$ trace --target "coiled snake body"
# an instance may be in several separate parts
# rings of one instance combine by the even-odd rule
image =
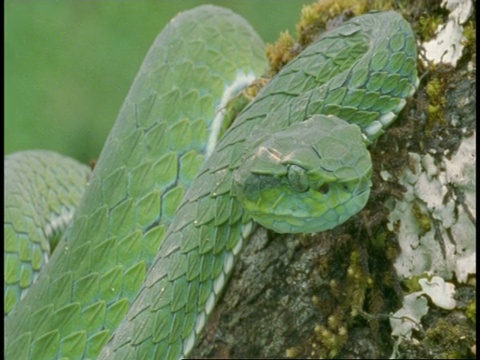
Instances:
[[[228,100],[266,70],[262,41],[242,18],[228,10],[212,6],[202,6],[177,16],[159,35],[145,59],[108,138],[92,177],[83,166],[63,163],[68,160],[51,153],[27,152],[6,157],[5,247],[6,289],[5,359],[99,358],[104,359],[176,359],[190,354],[255,223],[282,233],[315,232],[331,229],[363,209],[370,192],[371,159],[366,147],[388,127],[417,87],[415,38],[408,23],[395,12],[374,13],[356,17],[322,36],[276,75],[244,110],[225,133],[222,114]],[[50,252],[44,239],[73,216],[67,192],[48,189],[50,185],[64,190],[72,183],[79,189],[89,182],[71,224],[36,283],[26,291]],[[25,184],[47,189],[44,196],[22,189]],[[45,220],[32,212],[38,210],[51,217]],[[41,179],[57,178],[55,185]],[[75,190],[76,197],[80,198],[82,190]]]

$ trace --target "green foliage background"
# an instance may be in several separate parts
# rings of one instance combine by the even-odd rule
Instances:
[[[5,153],[26,149],[50,149],[69,155],[86,162],[97,157],[145,54],[164,25],[179,12],[207,2],[230,8],[247,19],[266,42],[274,42],[280,31],[288,29],[295,34],[294,24],[299,20],[302,4],[308,4],[312,0],[241,0],[205,1],[197,0],[169,1],[137,0],[96,1],[68,0],[60,1],[8,0],[4,3],[5,15]]]

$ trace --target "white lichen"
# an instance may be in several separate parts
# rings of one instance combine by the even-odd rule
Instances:
[[[428,154],[423,156],[413,153],[409,154],[410,166],[406,168],[399,180],[400,184],[406,188],[403,199],[394,201],[389,217],[389,228],[397,233],[401,249],[401,253],[395,263],[397,273],[406,279],[426,273],[434,274],[448,280],[455,276],[459,282],[466,282],[469,274],[476,274],[475,255],[476,251],[475,222],[476,213],[475,200],[476,196],[475,171],[476,163],[475,150],[476,146],[475,135],[463,139],[457,152],[449,160],[444,157],[440,163],[435,163],[433,157]]]
[[[464,43],[466,39],[463,33],[464,29],[462,25],[466,22],[472,13],[473,7],[471,0],[443,0],[442,6],[450,11],[447,22],[438,26],[436,33],[436,37],[429,41],[422,44],[425,49],[425,58],[434,62],[432,63],[447,63],[456,66],[458,60],[461,58],[464,47]]]
[[[423,293],[429,297],[436,306],[448,310],[453,310],[456,306],[456,302],[454,298],[455,292],[455,287],[453,284],[445,282],[442,278],[438,277],[434,277],[430,280],[423,278],[418,281],[422,288]]]
[[[421,321],[422,317],[428,313],[428,300],[423,296],[423,292],[415,292],[404,297],[402,308],[390,317],[390,323],[392,330],[392,336],[393,336],[399,339],[404,339],[411,340],[413,330],[418,331],[422,330]]]
[[[421,323],[422,318],[427,314],[429,309],[427,297],[437,306],[449,310],[455,309],[456,301],[454,300],[455,288],[453,284],[445,282],[441,277],[434,277],[430,280],[423,278],[418,281],[423,290],[414,292],[404,297],[403,301],[402,308],[390,316],[390,323],[392,330],[392,335],[396,340],[393,353],[391,357],[392,359],[401,357],[398,351],[398,345],[405,340],[412,340],[413,331],[422,332],[423,330]]]
[[[475,173],[476,163],[476,138],[474,133],[462,140],[457,151],[449,158],[444,154],[438,159],[430,155],[409,154],[409,163],[398,182],[406,188],[403,199],[390,203],[392,207],[389,217],[389,228],[397,234],[401,252],[395,263],[395,267],[399,275],[407,279],[417,276],[422,276],[418,282],[422,290],[406,295],[401,308],[391,316],[392,335],[396,340],[392,358],[399,357],[398,346],[403,340],[411,340],[413,330],[421,330],[421,318],[428,313],[428,297],[435,306],[448,310],[456,308],[455,293],[455,285],[444,280],[455,280],[461,283],[466,283],[470,275],[476,274],[476,201],[476,177]]]

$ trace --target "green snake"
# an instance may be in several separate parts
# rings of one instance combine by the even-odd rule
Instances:
[[[91,176],[88,168],[51,152],[27,151],[5,157],[5,359],[177,359],[190,354],[231,273],[236,260],[257,223],[279,233],[305,233],[329,230],[346,221],[365,206],[370,193],[372,165],[367,147],[390,125],[417,87],[416,44],[410,25],[396,12],[379,12],[356,17],[323,35],[280,71],[230,124],[223,123],[227,102],[267,69],[263,42],[245,20],[232,12],[215,6],[202,6],[176,16],[158,36],[147,55],[126,98]],[[58,232],[73,219],[49,260],[48,236],[59,237]]]

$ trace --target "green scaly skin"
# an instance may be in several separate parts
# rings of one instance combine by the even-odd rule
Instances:
[[[4,261],[5,265],[4,282],[4,314],[7,315],[27,292],[44,267],[60,235],[70,223],[91,174],[90,169],[74,160],[53,152],[36,150],[19,152],[5,157],[4,163],[5,177],[4,224]]]
[[[371,163],[365,144],[374,141],[393,120],[417,86],[415,40],[410,26],[395,12],[377,13],[355,18],[323,36],[280,72],[234,122],[197,174],[196,162],[185,156],[193,151],[201,159],[207,136],[195,141],[192,135],[202,133],[193,120],[181,122],[199,113],[205,102],[192,95],[181,97],[172,88],[173,84],[190,89],[199,88],[201,79],[161,77],[167,88],[155,90],[159,96],[150,96],[159,84],[147,76],[155,75],[155,46],[169,48],[166,44],[191,38],[207,40],[212,31],[217,32],[213,40],[226,35],[222,27],[232,22],[232,13],[215,7],[200,7],[177,18],[160,36],[142,66],[106,145],[74,222],[41,278],[6,321],[6,359],[71,357],[78,358],[127,359],[139,358],[176,359],[188,355],[198,338],[254,225],[253,219],[279,232],[321,231],[335,227],[359,211],[369,197]],[[195,74],[173,61],[185,57],[166,51],[177,72]],[[191,21],[200,23],[195,32],[178,33]],[[297,143],[300,150],[286,144],[288,137]],[[186,97],[188,106],[171,106]],[[219,59],[213,59],[210,69],[219,68]],[[174,121],[168,124],[164,116],[172,113]],[[236,39],[230,50],[242,48]],[[244,44],[251,44],[254,36],[250,35]],[[166,154],[158,161],[154,154]],[[146,275],[146,268],[153,258],[153,262]],[[306,208],[299,199],[308,201]],[[229,50],[220,47],[220,54]]]

